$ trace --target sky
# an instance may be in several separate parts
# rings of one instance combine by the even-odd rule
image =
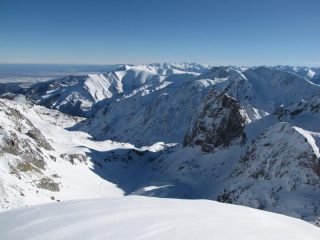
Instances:
[[[0,0],[0,63],[39,63],[102,64],[128,63],[137,64],[159,62],[190,62],[207,63],[219,65],[303,65],[312,66],[320,64],[320,0],[103,0]]]

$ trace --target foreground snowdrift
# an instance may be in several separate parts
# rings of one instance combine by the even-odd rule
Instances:
[[[244,207],[203,200],[184,200],[138,197],[123,197],[121,198],[86,200],[42,205],[28,208],[4,212],[0,214],[0,231],[2,238],[10,240],[17,239],[42,239],[141,239],[224,239],[230,240],[235,239],[288,239],[293,240],[297,239],[312,240],[320,239],[320,229],[303,221],[280,215]]]

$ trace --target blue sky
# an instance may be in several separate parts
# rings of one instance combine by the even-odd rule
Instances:
[[[215,64],[256,65],[264,64],[269,65],[283,64],[300,65],[313,65],[320,64],[320,0],[198,0],[194,1],[188,0],[86,0],[54,0],[0,0],[0,63],[78,63],[99,64],[122,63],[179,62],[183,61]]]

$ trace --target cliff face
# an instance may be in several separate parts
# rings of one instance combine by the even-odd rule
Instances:
[[[213,90],[209,92],[209,93],[198,116],[194,120],[190,129],[185,136],[183,146],[201,146],[202,152],[213,152],[215,148],[221,147],[226,149],[234,141],[244,143],[246,138],[244,131],[243,132],[246,119],[242,113],[242,109],[235,99],[223,93],[219,93]]]

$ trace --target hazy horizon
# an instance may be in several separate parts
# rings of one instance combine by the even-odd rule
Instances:
[[[0,65],[8,65],[15,66],[13,65],[36,66],[88,66],[97,67],[114,66],[129,65],[136,66],[140,65],[161,64],[199,64],[203,65],[222,66],[226,66],[247,67],[255,67],[264,66],[269,67],[282,66],[303,67],[311,67],[319,68],[320,66],[320,62],[319,64],[315,63],[303,64],[257,64],[250,65],[234,64],[216,64],[208,63],[194,62],[190,62],[184,61],[178,62],[172,61],[174,62],[157,62],[135,63],[97,63],[99,64],[93,63],[24,63],[4,62],[0,62]]]

